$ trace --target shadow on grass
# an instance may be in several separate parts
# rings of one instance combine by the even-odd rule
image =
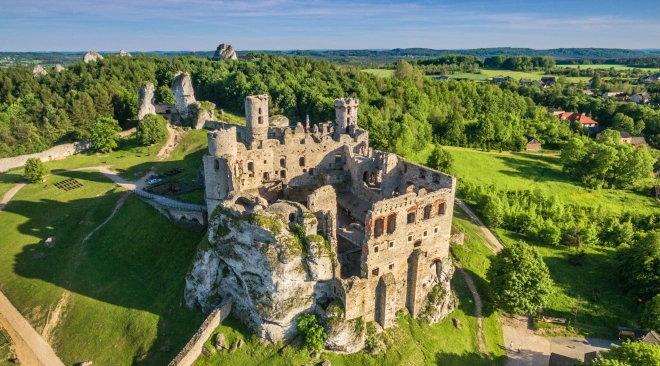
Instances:
[[[157,315],[158,321],[154,342],[135,356],[134,364],[167,364],[193,335],[205,316],[198,312],[193,312],[182,306],[185,277],[196,252],[196,248],[202,234],[173,225],[154,209],[134,196],[130,197],[115,216],[82,246],[79,239],[84,233],[71,236],[64,228],[75,227],[82,220],[92,220],[85,212],[97,202],[99,198],[87,198],[65,202],[46,199],[39,201],[12,201],[5,210],[30,219],[17,227],[21,233],[38,238],[38,243],[24,246],[14,259],[14,272],[21,277],[38,279],[100,302],[124,308],[120,310],[96,303],[88,303],[90,309],[70,309],[68,317],[79,316],[75,323],[88,318],[96,322],[108,322],[105,330],[65,328],[62,335],[79,341],[81,337],[97,337],[104,340],[103,350],[94,352],[120,352],[110,347],[125,337],[142,337],[149,328],[147,319],[129,309],[134,309]],[[50,236],[57,236],[55,249],[44,249],[42,240]],[[95,310],[101,313],[113,312],[113,316],[99,320],[93,319]],[[106,200],[116,201],[124,192],[110,191]],[[77,351],[72,343],[66,345],[73,350],[62,353],[90,352],[83,346]],[[66,175],[80,179],[92,173],[74,172]],[[113,329],[117,327],[124,327],[126,322],[138,328],[132,333],[128,329]],[[49,215],[61,215],[56,219],[48,218]],[[94,222],[103,221],[96,215]]]
[[[499,172],[509,176],[523,178],[533,180],[536,182],[543,181],[552,181],[575,184],[580,184],[573,181],[568,177],[563,175],[560,170],[557,169],[556,162],[551,162],[549,157],[537,156],[531,156],[527,154],[522,155],[522,157],[536,160],[535,164],[530,164],[530,162],[517,157],[497,156],[497,159],[501,160],[506,166],[514,170],[500,170]]]

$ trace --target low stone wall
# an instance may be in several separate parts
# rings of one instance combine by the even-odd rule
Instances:
[[[233,300],[230,296],[222,301],[218,308],[214,309],[201,326],[192,338],[174,360],[169,363],[169,366],[186,366],[193,365],[194,363],[201,354],[205,343],[214,331],[226,317],[230,314],[233,302]]]
[[[63,159],[67,157],[87,150],[91,148],[93,144],[89,139],[72,143],[57,145],[43,152],[12,157],[0,159],[0,174],[11,169],[23,166],[28,158],[38,158],[44,162],[55,160]],[[133,128],[119,133],[121,139],[136,132],[136,128]]]
[[[73,143],[64,144],[55,146],[52,148],[39,153],[23,155],[19,156],[0,159],[0,173],[5,172],[10,169],[23,166],[29,158],[38,158],[44,162],[62,159],[89,149],[92,145],[91,141],[86,140]]]

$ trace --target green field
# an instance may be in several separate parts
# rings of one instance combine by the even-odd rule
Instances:
[[[610,70],[608,69],[621,70],[635,70],[635,69],[643,71],[656,72],[660,71],[660,69],[654,68],[646,68],[632,67],[625,65],[621,65],[599,64],[593,64],[591,65],[557,65],[557,67],[577,68],[578,67],[583,70],[590,69],[597,69],[601,70],[603,69]]]
[[[453,155],[455,162],[456,176],[462,181],[477,184],[490,185],[494,184],[501,188],[518,189],[539,189],[556,195],[564,201],[592,207],[602,206],[605,210],[615,213],[619,213],[629,210],[642,213],[646,213],[659,209],[658,201],[650,197],[647,188],[640,192],[624,190],[614,190],[606,189],[596,190],[587,188],[576,182],[562,172],[558,156],[554,154],[503,152],[484,152],[480,150],[447,146],[443,147]],[[419,154],[414,160],[424,163],[431,149],[427,149]],[[649,191],[653,181],[649,178],[648,183]]]
[[[395,70],[387,69],[363,69],[362,71],[378,76],[383,78],[387,78],[391,77],[394,73]]]
[[[0,214],[0,227],[4,233],[0,245],[0,257],[5,258],[0,264],[0,288],[38,332],[42,331],[54,309],[66,290],[70,293],[51,337],[53,348],[67,365],[89,359],[100,364],[130,364],[138,360],[143,364],[166,364],[185,343],[203,320],[204,315],[179,307],[183,296],[184,278],[202,234],[175,226],[149,205],[132,196],[111,220],[82,245],[82,239],[108,217],[123,191],[97,172],[73,172],[56,176],[49,176],[46,183],[28,185],[19,192]],[[80,188],[66,192],[55,187],[54,183],[72,177],[84,185]],[[44,248],[44,239],[56,236],[55,248]],[[158,351],[164,346],[171,351]]]

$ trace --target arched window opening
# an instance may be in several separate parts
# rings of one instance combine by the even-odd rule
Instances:
[[[421,240],[419,240],[415,242],[413,246],[416,248],[421,246],[422,243]]]
[[[248,162],[247,164],[247,168],[249,172],[254,172],[254,166],[253,162]]]
[[[446,211],[446,202],[443,202],[438,205],[438,215],[444,215]]]
[[[375,220],[374,231],[374,237],[377,238],[381,236],[382,236],[384,229],[384,220],[383,218],[379,218]]]
[[[431,218],[432,206],[430,205],[426,205],[424,209],[424,219],[427,220]]]
[[[286,167],[286,159],[285,157],[281,157],[280,160],[280,167]]]
[[[407,223],[410,224],[414,224],[415,222],[415,212],[413,211],[414,212],[409,212],[407,215]]]
[[[258,118],[258,124],[263,124],[263,118],[264,117],[260,116]]]
[[[306,166],[305,165],[305,159],[304,157],[300,157],[299,160],[299,165],[302,167]]]
[[[363,181],[366,183],[370,182],[369,181],[368,177],[368,173],[366,170],[363,174]]]
[[[389,234],[393,233],[396,229],[396,214],[391,214],[393,215],[388,216],[387,223],[387,233]]]

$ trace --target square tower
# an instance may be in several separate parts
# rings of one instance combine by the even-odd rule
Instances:
[[[359,100],[354,98],[337,98],[334,102],[336,113],[336,122],[337,126],[335,134],[335,139],[339,139],[339,135],[344,134],[353,130],[357,127]]]

